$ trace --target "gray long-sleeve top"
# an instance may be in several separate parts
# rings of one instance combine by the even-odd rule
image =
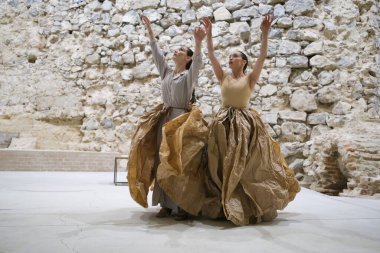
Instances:
[[[158,47],[157,42],[154,40],[150,42],[152,50],[153,59],[155,64],[158,69],[160,76],[162,80],[161,84],[162,96],[163,102],[166,107],[187,108],[192,95],[192,91],[198,78],[199,71],[201,67],[202,63],[202,58],[201,53],[193,57],[193,61],[189,70],[180,73],[174,76],[174,71],[170,68],[166,62],[162,52],[160,48]]]

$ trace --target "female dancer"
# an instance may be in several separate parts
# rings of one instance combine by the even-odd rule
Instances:
[[[176,67],[172,70],[166,62],[164,57],[156,42],[150,21],[146,16],[141,16],[148,33],[154,62],[159,72],[161,79],[161,86],[163,103],[156,107],[141,118],[140,123],[132,139],[128,165],[128,181],[132,198],[142,206],[147,207],[147,196],[150,185],[154,182],[153,197],[153,205],[161,204],[161,209],[155,217],[168,217],[172,212],[177,213],[178,220],[187,218],[187,212],[197,215],[200,210],[200,204],[203,198],[204,190],[202,189],[204,180],[196,180],[201,177],[199,169],[201,162],[202,151],[207,139],[207,125],[203,120],[200,111],[195,107],[190,108],[189,104],[202,62],[201,55],[201,44],[206,35],[204,28],[196,28],[194,32],[195,46],[195,54],[186,46],[174,51],[173,58]]]
[[[209,188],[214,191],[216,197],[205,214],[214,218],[224,216],[229,220],[238,225],[273,220],[277,215],[277,210],[282,209],[294,198],[299,189],[298,183],[294,177],[294,172],[288,168],[285,160],[281,154],[279,146],[269,135],[258,113],[254,110],[248,108],[250,96],[259,77],[267,54],[268,40],[268,34],[273,17],[265,16],[261,25],[262,33],[262,42],[259,56],[250,73],[244,74],[248,64],[247,55],[237,50],[229,56],[229,66],[232,73],[228,75],[223,71],[219,62],[215,56],[212,39],[212,24],[208,18],[203,19],[207,35],[208,56],[210,60],[215,74],[221,85],[222,107],[216,115],[211,125],[208,143],[208,166],[210,177]]]

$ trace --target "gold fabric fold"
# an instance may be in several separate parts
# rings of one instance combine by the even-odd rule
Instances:
[[[162,116],[163,104],[160,104],[144,115],[140,118],[140,122],[134,135],[132,138],[130,152],[127,166],[128,170],[128,176],[127,174],[129,188],[131,196],[137,203],[146,208],[148,207],[147,197],[150,185],[151,185],[154,179],[153,171],[156,152],[158,124]]]
[[[208,167],[211,181],[205,184],[214,184],[219,191],[217,197],[213,201],[207,214],[216,219],[215,215],[223,211],[227,219],[238,225],[245,225],[251,222],[257,222],[274,219],[277,214],[277,210],[283,209],[292,200],[300,189],[297,181],[294,177],[294,172],[289,169],[277,143],[269,135],[258,113],[252,109],[236,109],[229,107],[220,109],[210,127],[210,133],[208,141]]]
[[[160,186],[171,199],[180,207],[189,213],[194,215],[198,215],[202,208],[205,198],[205,190],[204,183],[206,164],[205,147],[207,142],[208,134],[208,129],[206,121],[203,118],[200,110],[194,106],[189,113],[186,113],[166,123],[163,128],[163,135],[160,150],[160,164],[157,170],[157,181]]]
[[[136,132],[132,139],[131,148],[128,164],[128,180],[130,192],[133,199],[143,207],[148,207],[147,198],[149,187],[153,182],[156,175],[158,184],[171,199],[180,207],[186,211],[194,215],[198,215],[202,207],[205,200],[205,172],[207,165],[205,147],[207,143],[208,133],[207,123],[203,119],[201,111],[197,107],[193,106],[190,112],[181,115],[165,123],[162,129],[162,139],[160,147],[160,162],[155,176],[154,163],[157,147],[157,137],[159,121],[164,112],[162,104],[142,117]]]

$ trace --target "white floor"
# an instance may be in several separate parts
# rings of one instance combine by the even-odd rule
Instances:
[[[0,253],[17,252],[32,252],[45,253],[74,252],[87,253],[103,252],[107,253],[118,252],[250,252],[274,252],[278,253],[291,252],[336,252],[340,253],[359,252],[380,252],[380,200],[357,198],[329,197],[304,188],[293,202],[284,210],[274,222],[242,227],[237,227],[226,221],[213,221],[204,219],[191,221],[177,222],[171,218],[155,219],[156,207],[145,209],[134,203],[126,186],[113,186],[113,173],[38,172],[0,172]]]

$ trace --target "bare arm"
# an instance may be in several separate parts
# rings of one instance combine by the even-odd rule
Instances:
[[[255,84],[256,84],[260,76],[261,71],[263,67],[265,59],[266,59],[268,47],[268,36],[270,27],[273,20],[273,16],[265,16],[262,23],[261,27],[262,31],[262,35],[260,51],[258,59],[252,67],[252,71],[249,74],[250,85],[251,89],[253,89]]]
[[[215,74],[220,83],[222,83],[224,77],[224,73],[222,68],[217,58],[215,57],[213,44],[212,37],[212,24],[210,20],[207,17],[202,20],[202,22],[205,27],[207,36],[207,40],[208,56],[210,60]]]

